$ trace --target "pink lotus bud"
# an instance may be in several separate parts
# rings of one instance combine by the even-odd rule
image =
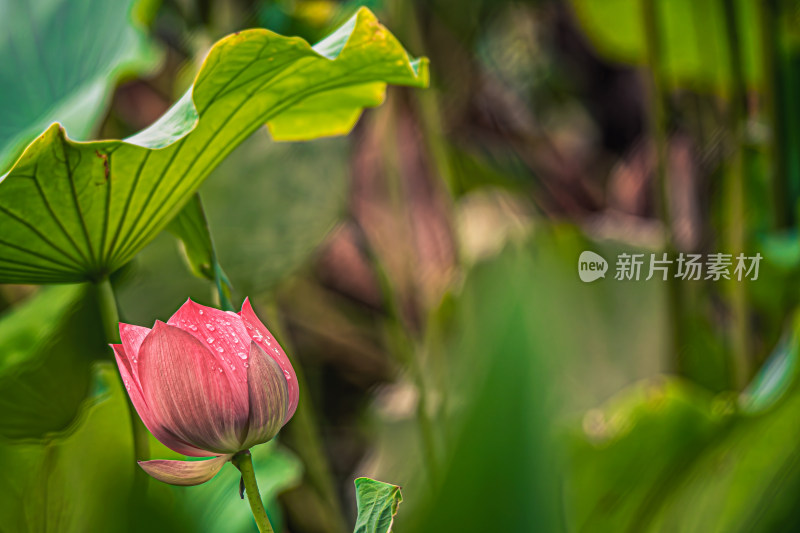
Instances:
[[[153,435],[167,447],[187,456],[216,458],[202,461],[139,461],[142,468],[155,478],[175,485],[195,485],[210,480],[235,453],[272,439],[295,412],[300,397],[295,373],[286,355],[275,339],[257,317],[246,298],[240,313],[226,312],[200,305],[189,300],[165,323],[157,321],[152,329],[120,323],[121,344],[112,346],[125,387],[141,419]]]

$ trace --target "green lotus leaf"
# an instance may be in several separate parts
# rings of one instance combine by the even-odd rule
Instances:
[[[284,37],[263,29],[244,31],[221,40],[210,51],[191,89],[156,123],[125,141],[74,142],[59,124],[53,124],[29,146],[7,175],[0,178],[0,282],[53,283],[101,279],[127,262],[170,222],[214,167],[255,130],[266,123],[276,140],[346,134],[363,108],[379,104],[387,83],[423,87],[428,83],[427,59],[412,59],[369,10],[362,8],[350,21],[314,47],[296,37]]]

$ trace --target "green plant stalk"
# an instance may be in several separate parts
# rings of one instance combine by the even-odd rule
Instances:
[[[231,461],[241,473],[244,487],[256,524],[260,533],[274,533],[262,501],[255,476],[250,450],[245,450],[234,455]]]
[[[429,89],[422,91],[415,91],[410,94],[411,101],[417,104],[415,117],[423,132],[421,137],[434,170],[444,186],[446,208],[444,212],[451,233],[455,256],[460,263],[464,260],[455,231],[454,208],[454,199],[462,189],[453,171],[445,139],[442,114],[437,91],[433,82]],[[418,50],[428,49],[420,25],[415,3],[402,0],[394,0],[392,4],[392,19],[397,19],[396,29],[411,49]],[[449,388],[446,381],[447,373],[447,362],[444,357],[439,357],[436,363],[440,366],[435,383],[440,400],[437,411],[439,415],[444,413],[449,400]],[[427,400],[421,399],[418,409],[426,407]],[[429,316],[424,318],[423,323],[429,325]],[[425,449],[432,450],[432,444],[428,444]],[[432,440],[432,434],[424,438]]]
[[[327,509],[327,523],[333,533],[343,533],[347,530],[345,518],[341,509],[341,504],[336,494],[333,477],[317,427],[317,418],[313,404],[306,394],[305,401],[301,398],[291,422],[291,428],[296,436],[295,443],[295,450],[302,460],[306,468],[306,474],[312,486],[319,496]],[[295,353],[279,313],[274,305],[269,305],[267,311],[271,332],[287,353]],[[298,385],[301,391],[308,391],[308,385],[302,365],[298,364],[293,364]]]
[[[643,26],[645,30],[646,52],[650,75],[650,114],[648,124],[650,136],[655,145],[656,165],[656,178],[659,215],[664,229],[666,251],[673,254],[676,250],[673,236],[667,163],[668,139],[666,128],[666,118],[664,84],[662,61],[661,32],[657,14],[656,0],[642,0]],[[669,279],[667,287],[667,301],[669,322],[668,328],[673,346],[672,353],[676,353],[676,347],[681,346],[685,333],[685,327],[682,318],[684,295],[676,279]],[[677,366],[681,368],[681,362],[677,360]]]
[[[439,478],[438,458],[434,428],[428,406],[428,387],[419,358],[420,352],[413,337],[407,332],[401,310],[390,278],[377,251],[373,247],[365,231],[361,228],[366,243],[365,252],[373,267],[389,318],[388,329],[395,358],[410,372],[418,394],[416,416],[419,427],[423,457],[429,478],[433,485],[437,485]],[[384,144],[388,148],[384,150],[386,178],[388,182],[392,208],[402,216],[399,206],[403,195],[402,188],[402,180],[398,169],[403,168],[397,150],[398,142],[396,134],[394,103],[389,101],[382,109],[383,117],[382,131],[386,140]]]
[[[734,0],[724,0],[723,5],[731,75],[729,117],[729,131],[731,136],[729,163],[725,169],[724,223],[726,244],[734,255],[745,251],[745,221],[744,198],[745,178],[744,129],[746,117],[746,86],[742,69],[742,56],[738,36],[737,14]],[[732,326],[730,336],[734,385],[740,389],[746,384],[751,372],[749,354],[751,343],[751,335],[748,317],[748,301],[745,284],[732,279],[728,284],[729,289],[732,319]]]
[[[368,255],[373,265],[390,320],[388,327],[396,357],[410,372],[418,393],[416,416],[420,431],[421,441],[424,460],[429,477],[434,486],[439,483],[439,466],[434,426],[429,410],[428,401],[428,387],[418,356],[420,352],[419,348],[411,337],[407,333],[402,320],[401,313],[390,279],[381,262],[372,249],[368,247]]]
[[[758,3],[762,53],[761,61],[764,72],[764,109],[770,133],[770,137],[766,147],[769,180],[773,202],[772,217],[773,229],[782,229],[787,227],[790,218],[787,185],[784,181],[787,177],[783,140],[781,135],[783,115],[776,110],[780,98],[779,93],[780,82],[777,64],[779,60],[779,50],[777,37],[779,33],[778,16],[778,4],[776,0],[763,0]]]
[[[110,343],[119,343],[119,319],[117,306],[113,288],[108,278],[105,278],[95,284],[98,304],[103,329],[106,340]],[[149,433],[140,418],[128,396],[126,395],[128,409],[131,422],[131,427],[134,449],[134,453],[136,461],[149,459]],[[146,487],[148,477],[142,469],[136,467],[134,486],[136,492],[143,492]]]

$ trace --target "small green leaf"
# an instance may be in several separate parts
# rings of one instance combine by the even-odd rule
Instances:
[[[0,117],[0,171],[6,170],[28,142],[56,119],[67,128],[74,139],[83,140],[88,138],[108,103],[110,90],[120,75],[148,70],[156,64],[158,55],[140,30],[132,25],[129,14],[135,1],[86,0],[78,3],[66,0],[7,0],[0,8]]]
[[[214,281],[214,248],[202,204],[198,195],[195,195],[184,207],[178,215],[170,222],[167,229],[180,240],[187,264],[195,276]]]
[[[0,178],[0,282],[35,283],[73,282],[101,278],[125,264],[171,221],[214,167],[240,143],[266,122],[279,138],[295,138],[307,123],[301,118],[315,112],[316,128],[306,137],[346,133],[361,108],[379,103],[374,94],[388,83],[422,87],[428,84],[427,60],[411,60],[396,39],[364,8],[349,22],[313,48],[300,38],[283,37],[266,30],[249,30],[223,39],[212,48],[190,91],[151,127],[124,141],[73,142],[56,123],[30,145],[8,174]],[[320,99],[332,105],[320,108]]]
[[[356,493],[358,512],[354,533],[389,533],[391,529],[400,504],[403,499],[400,487],[361,476],[355,480]]]
[[[193,274],[198,277],[207,279],[215,283],[219,297],[220,306],[226,310],[233,310],[231,299],[231,288],[230,283],[218,260],[210,230],[203,206],[199,194],[195,194],[168,226],[168,230],[179,239],[185,260]]]

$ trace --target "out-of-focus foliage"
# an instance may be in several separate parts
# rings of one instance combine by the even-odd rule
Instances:
[[[573,435],[570,487],[572,526],[576,531],[726,531],[792,531],[799,525],[793,506],[776,495],[800,487],[800,474],[795,465],[797,432],[792,421],[798,409],[798,375],[796,369],[797,334],[793,331],[740,400],[731,394],[714,397],[685,383],[672,380],[637,385],[600,409],[589,411],[584,418],[582,433]]]
[[[400,487],[361,476],[354,481],[356,493],[358,512],[354,533],[390,533],[400,504],[403,498]]]
[[[655,512],[681,482],[681,476],[695,461],[700,451],[725,430],[731,418],[724,413],[724,403],[715,406],[710,395],[679,382],[669,380],[662,382],[646,382],[626,391],[602,408],[589,411],[584,417],[582,430],[571,450],[572,458],[568,491],[572,496],[567,512],[571,528],[576,531],[645,531]]]
[[[0,501],[1,531],[7,533],[28,531],[78,533],[89,531],[124,530],[130,489],[135,467],[123,390],[115,369],[108,362],[94,365],[92,390],[82,404],[78,415],[70,425],[61,431],[48,434],[38,439],[13,439],[0,443],[0,467],[4,473],[0,480],[3,497]],[[63,387],[71,387],[70,383],[65,381]]]
[[[511,531],[554,530],[558,527],[555,458],[547,417],[553,413],[548,400],[551,392],[544,378],[548,340],[540,335],[544,310],[527,304],[535,291],[536,264],[530,249],[511,246],[495,259],[479,265],[470,273],[461,295],[442,310],[448,320],[443,324],[447,357],[445,380],[446,404],[451,422],[443,429],[447,451],[441,483],[433,483],[434,489],[423,498],[416,497],[410,530],[424,532],[455,531]]]
[[[643,65],[648,63],[647,34],[655,31],[646,23],[645,2],[652,2],[657,24],[660,68],[668,82],[692,87],[725,91],[732,81],[731,63],[723,1],[707,0],[647,0],[643,1],[609,0],[598,2],[590,0],[570,0],[579,22],[597,49],[613,60]],[[754,0],[735,0],[738,16],[737,43],[745,53],[742,67],[747,80],[752,86],[763,83],[762,41],[758,3]]]
[[[426,86],[427,66],[425,60],[411,60],[399,44],[367,10],[362,10],[340,29],[313,48],[301,39],[284,37],[262,30],[253,30],[226,38],[213,47],[191,90],[154,125],[125,141],[70,142],[63,129],[54,124],[32,144],[3,180],[0,198],[0,220],[7,229],[0,244],[0,281],[48,283],[98,279],[121,267],[165,227],[209,173],[238,144],[266,122],[276,137],[294,138],[310,115],[315,114],[314,129],[306,138],[347,133],[364,107],[378,105],[386,83]]]
[[[107,349],[101,331],[96,325],[100,318],[89,287],[85,285],[46,288],[13,312],[6,313],[0,320],[0,407],[4,415],[0,419],[0,440],[47,439],[49,435],[65,431],[74,421],[90,387],[90,369],[93,359],[102,358]]]
[[[65,0],[46,1],[38,0],[7,0],[0,4],[0,115],[0,172],[4,172],[28,142],[52,122],[60,122],[75,140],[88,140],[108,104],[111,89],[118,78],[131,74],[139,74],[153,68],[158,58],[155,48],[129,15],[136,0],[107,2],[103,0],[72,2]]]

